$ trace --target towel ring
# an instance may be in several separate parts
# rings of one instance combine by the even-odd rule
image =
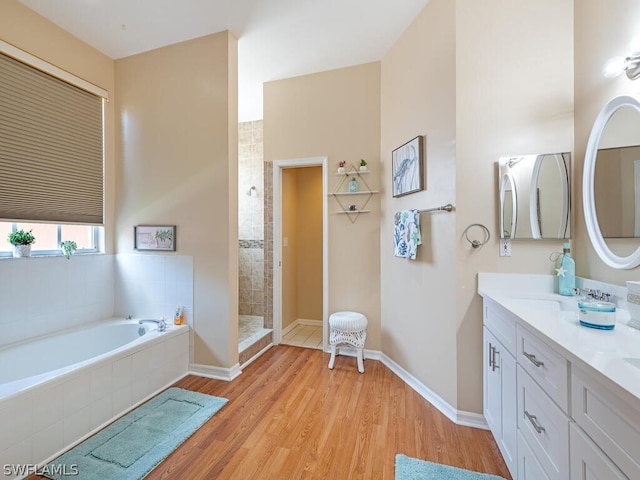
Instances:
[[[484,245],[489,241],[490,237],[490,232],[487,227],[479,223],[475,223],[468,226],[463,232],[466,239],[471,245],[475,249],[476,249]],[[472,228],[477,226],[484,230],[484,239],[482,242],[478,240],[471,240],[468,235],[468,231]]]

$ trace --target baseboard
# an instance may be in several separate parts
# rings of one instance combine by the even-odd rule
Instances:
[[[314,326],[319,327],[323,327],[323,322],[322,320],[304,319],[297,319],[295,323],[299,324],[300,325]]]
[[[282,330],[282,338],[288,333],[299,325],[303,325],[319,327],[323,327],[323,323],[322,320],[302,319],[296,319],[292,323]]]
[[[189,373],[198,376],[220,380],[231,381],[237,377],[242,373],[239,364],[236,364],[230,368],[217,367],[199,364],[189,364]]]
[[[489,430],[483,415],[471,412],[460,411],[456,409],[399,365],[382,352],[379,352],[380,361],[386,366],[409,386],[453,422],[459,425]]]

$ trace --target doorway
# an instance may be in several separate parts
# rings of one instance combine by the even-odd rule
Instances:
[[[274,344],[287,343],[327,350],[328,270],[327,157],[277,161],[273,162],[273,334]]]

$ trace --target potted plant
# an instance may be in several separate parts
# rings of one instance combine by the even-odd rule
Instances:
[[[70,259],[70,257],[77,249],[77,245],[75,241],[62,241],[61,243],[61,247],[67,259]]]
[[[172,231],[168,229],[166,230],[160,230],[156,231],[155,235],[156,243],[158,247],[167,248],[171,245],[172,239]]]
[[[337,169],[338,174],[342,174],[345,173],[345,167],[344,169],[346,162],[344,161],[340,161],[338,164],[338,171]]]
[[[8,241],[14,246],[13,253],[13,257],[26,257],[30,256],[31,246],[35,242],[35,238],[30,229],[28,232],[21,229],[14,232],[9,233],[8,237]]]
[[[366,163],[365,159],[360,159],[360,171],[367,171],[367,161]]]

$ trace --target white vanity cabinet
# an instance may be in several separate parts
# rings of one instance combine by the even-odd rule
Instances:
[[[513,393],[516,388],[515,333],[515,324],[507,312],[500,306],[489,301],[485,302],[484,325],[483,333],[484,339],[483,357],[484,409],[484,416],[492,432],[507,466],[514,478],[517,464],[517,432],[516,401]]]

